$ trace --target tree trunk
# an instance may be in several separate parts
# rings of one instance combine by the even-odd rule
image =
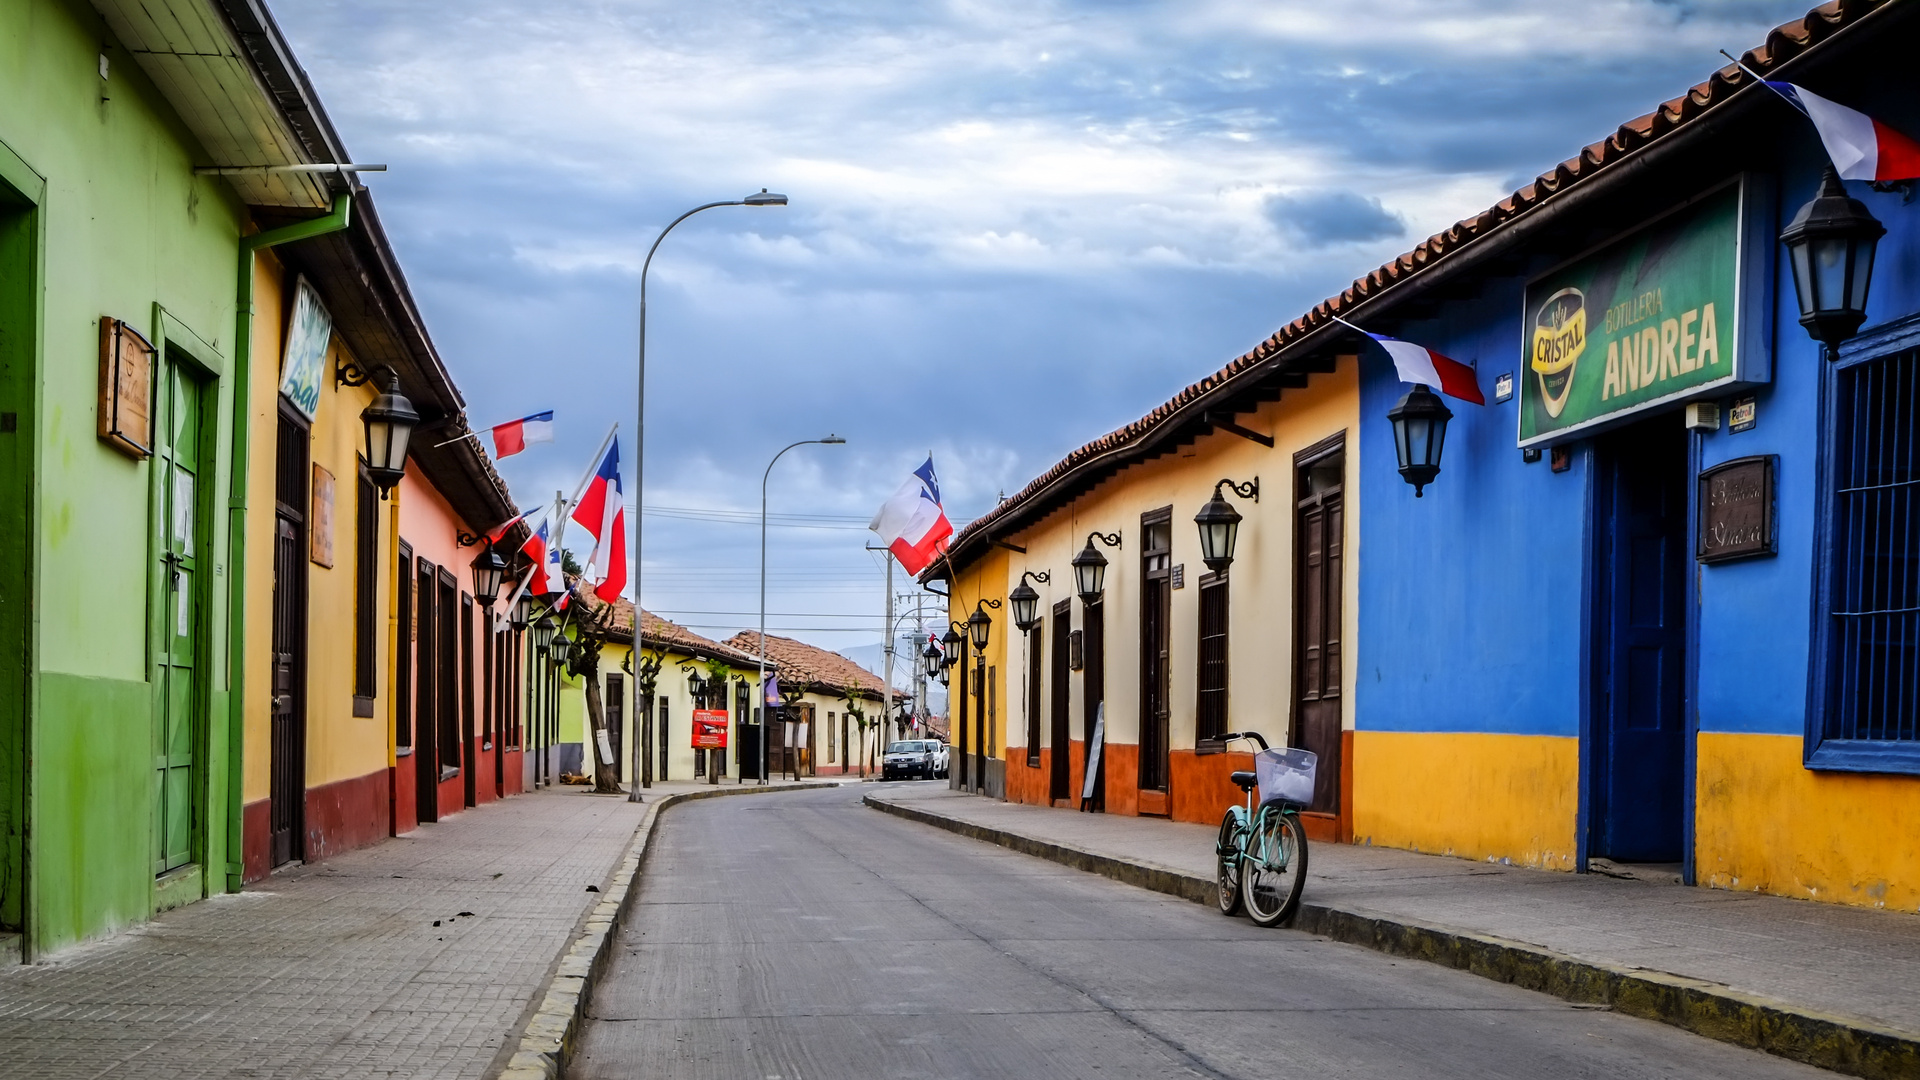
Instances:
[[[579,672],[583,682],[590,729],[586,750],[594,764],[593,772],[595,792],[601,794],[625,794],[618,779],[618,763],[602,761],[601,741],[603,737],[610,739],[598,676],[598,660],[597,649],[588,645],[585,654],[588,661]]]

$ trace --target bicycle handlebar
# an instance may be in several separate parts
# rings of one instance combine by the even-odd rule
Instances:
[[[1233,732],[1226,733],[1219,737],[1221,743],[1225,745],[1237,740],[1244,739],[1257,742],[1262,751],[1269,749],[1269,745],[1262,735],[1253,731]]]

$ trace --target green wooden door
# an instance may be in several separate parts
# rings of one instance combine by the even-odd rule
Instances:
[[[159,472],[160,543],[158,572],[161,576],[158,670],[160,700],[154,728],[155,792],[154,867],[157,875],[192,862],[196,831],[196,762],[204,700],[197,676],[202,608],[199,575],[204,536],[201,490],[203,458],[201,386],[181,364],[170,364],[158,390],[154,466]]]

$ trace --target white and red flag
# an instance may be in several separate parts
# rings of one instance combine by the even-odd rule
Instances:
[[[530,528],[530,535],[519,550],[529,558],[532,568],[525,591],[533,595],[546,595],[561,590],[558,574],[558,547],[551,543],[551,514],[543,514],[538,524]]]
[[[870,522],[869,529],[877,534],[909,574],[918,574],[945,550],[953,528],[941,505],[938,485],[931,456],[882,506]]]
[[[584,569],[585,580],[597,582],[593,592],[603,601],[612,603],[625,588],[628,573],[625,547],[624,498],[620,479],[617,437],[613,437],[571,515],[571,519],[587,530],[596,539],[595,547]]]
[[[1401,381],[1426,385],[1458,399],[1481,405],[1485,404],[1473,368],[1452,359],[1430,348],[1384,335],[1371,333],[1334,314],[1333,320],[1364,335],[1381,346],[1393,361]]]
[[[1792,83],[1768,81],[1767,85],[1801,110],[1812,121],[1841,179],[1872,181],[1891,181],[1920,178],[1920,142],[1862,112],[1828,100]]]
[[[495,460],[502,459],[522,452],[530,445],[540,443],[550,443],[554,440],[553,421],[553,412],[549,410],[495,426],[490,429],[495,449]]]

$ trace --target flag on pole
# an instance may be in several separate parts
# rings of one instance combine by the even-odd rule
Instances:
[[[1424,384],[1456,398],[1481,405],[1485,404],[1472,368],[1427,347],[1383,335],[1367,333],[1369,337],[1382,346],[1393,360],[1400,378],[1403,382]]]
[[[624,498],[619,473],[618,441],[616,437],[609,441],[606,451],[571,515],[571,519],[587,530],[597,541],[584,570],[585,580],[597,582],[594,592],[603,601],[612,603],[624,589],[627,581],[627,563],[625,547]]]
[[[521,452],[531,445],[539,443],[551,443],[553,439],[553,412],[549,410],[495,426],[490,430],[494,443],[496,460],[505,458]]]
[[[1828,100],[1792,83],[1768,81],[1767,85],[1801,110],[1812,122],[1840,178],[1870,181],[1890,181],[1920,178],[1920,143],[1867,114]]]
[[[931,456],[910,476],[882,506],[870,522],[869,529],[877,534],[909,574],[917,575],[944,550],[954,530],[941,505],[938,485]]]
[[[528,540],[524,542],[520,550],[527,556],[532,565],[532,575],[525,590],[534,595],[545,595],[562,590],[556,582],[560,579],[550,576],[558,570],[558,549],[550,543],[551,514],[543,515],[538,525],[531,528]]]
[[[514,517],[510,518],[496,527],[485,535],[486,542],[490,544],[497,544],[513,526],[530,518],[535,514],[541,512],[546,507],[537,507]]]

